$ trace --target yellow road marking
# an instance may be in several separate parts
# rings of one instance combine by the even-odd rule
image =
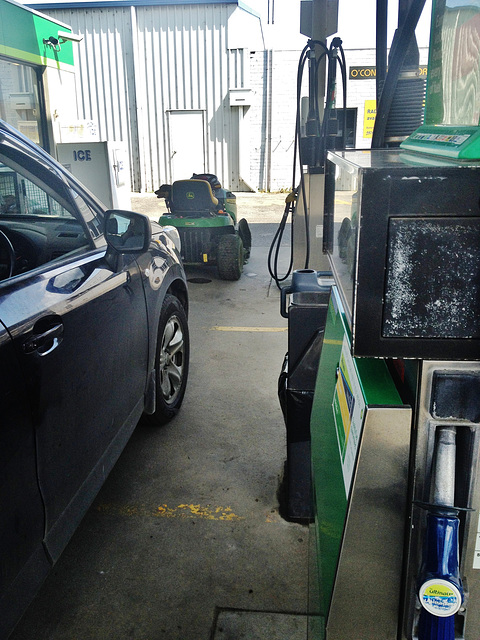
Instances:
[[[350,201],[346,201],[338,199],[335,199],[335,204],[341,204],[350,205],[353,203]]]
[[[237,332],[287,332],[287,327],[282,328],[278,327],[245,327],[223,326],[214,326],[209,329],[214,331]]]
[[[328,339],[324,339],[324,344],[335,345],[343,345],[343,340]]]
[[[203,506],[199,504],[181,504],[174,507],[169,507],[166,503],[156,507],[148,508],[142,506],[102,504],[97,507],[98,511],[111,515],[147,517],[184,518],[196,518],[209,520],[228,521],[239,521],[246,518],[236,515],[233,511],[231,507],[213,506],[209,505]]]

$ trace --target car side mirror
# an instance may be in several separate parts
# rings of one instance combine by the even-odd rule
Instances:
[[[105,218],[104,233],[108,246],[116,252],[122,254],[142,253],[148,250],[151,240],[151,226],[150,219],[145,215],[133,212],[121,210],[110,210],[106,212]]]

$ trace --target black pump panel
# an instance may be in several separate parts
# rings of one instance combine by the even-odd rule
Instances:
[[[480,373],[455,371],[436,371],[433,378],[430,413],[436,419],[452,419],[467,420],[473,423],[480,422]]]

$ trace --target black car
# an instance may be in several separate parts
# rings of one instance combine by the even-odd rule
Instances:
[[[106,211],[102,204],[46,152],[0,120],[0,614],[0,638],[6,638],[61,553],[115,463],[140,419],[160,425],[175,415],[184,397],[189,362],[188,299],[185,273],[179,257],[179,238],[175,229],[160,227],[143,215],[126,211]]]

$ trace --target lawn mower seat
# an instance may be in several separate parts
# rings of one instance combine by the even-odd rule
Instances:
[[[171,197],[171,204],[172,212],[176,215],[185,215],[191,217],[201,217],[207,214],[214,215],[218,212],[218,200],[213,194],[211,186],[206,180],[183,180],[175,181],[172,186]]]
[[[208,173],[200,174],[196,174],[194,173],[191,177],[191,179],[202,180],[204,180],[208,182],[214,191],[221,188],[221,185],[216,175]]]

